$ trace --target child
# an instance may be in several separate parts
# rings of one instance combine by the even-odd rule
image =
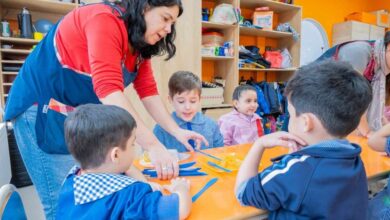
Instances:
[[[235,189],[236,195],[241,204],[269,210],[269,219],[366,219],[368,198],[367,179],[362,161],[359,156],[361,149],[358,145],[350,143],[344,138],[358,126],[360,118],[367,108],[372,98],[371,88],[368,82],[348,64],[334,61],[327,61],[310,64],[299,69],[292,77],[288,83],[284,93],[288,99],[288,110],[290,114],[289,129],[290,133],[284,132],[279,132],[264,136],[258,139],[251,148],[241,166],[237,177]],[[280,146],[295,148],[299,147],[306,146],[295,152],[273,159],[274,164],[257,174],[259,163],[265,149]]]
[[[369,201],[369,206],[368,213],[369,219],[378,219],[382,220],[386,219],[390,219],[390,188],[389,183],[386,188],[382,191],[376,195],[373,199]],[[386,152],[389,157],[390,153],[390,124],[387,124],[379,130],[375,132],[369,137],[368,144],[373,150],[381,152]]]
[[[183,219],[187,217],[190,211],[191,201],[189,190],[189,182],[183,179],[174,179],[168,189],[173,193],[168,196],[163,196],[160,191],[153,191],[149,184],[124,175],[132,165],[135,155],[134,151],[135,133],[136,126],[135,121],[129,113],[120,107],[104,105],[89,104],[78,107],[65,121],[65,136],[67,145],[70,152],[80,165],[80,168],[74,167],[65,180],[60,193],[58,206],[57,219]]]
[[[233,93],[233,104],[234,110],[231,112],[220,117],[218,123],[222,134],[224,138],[224,145],[227,146],[240,144],[247,143],[252,143],[259,137],[263,135],[262,123],[259,115],[255,113],[258,106],[256,90],[252,86],[248,85],[241,85],[236,87]]]
[[[195,131],[204,136],[208,142],[209,146],[202,145],[200,149],[220,147],[223,146],[223,138],[216,123],[213,120],[199,112],[200,106],[200,100],[202,84],[199,78],[191,72],[185,71],[178,71],[173,74],[169,80],[169,101],[172,105],[175,111],[172,113],[172,117],[181,128]],[[161,143],[170,149],[176,149],[180,152],[191,151],[196,147],[193,141],[189,142],[192,148],[188,149],[160,126],[157,124],[154,129],[154,133]]]

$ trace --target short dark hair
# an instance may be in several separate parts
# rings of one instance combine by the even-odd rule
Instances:
[[[176,47],[173,42],[175,40],[176,34],[175,26],[174,23],[171,27],[171,33],[167,34],[165,38],[160,40],[154,45],[150,45],[145,42],[144,35],[146,31],[146,23],[144,17],[144,13],[147,8],[151,8],[164,6],[167,7],[178,6],[179,10],[179,17],[183,12],[183,8],[181,0],[122,0],[121,5],[126,10],[122,18],[125,22],[127,28],[128,34],[128,38],[129,42],[134,49],[140,53],[142,57],[146,59],[150,58],[155,55],[164,55],[166,52],[168,55],[166,59],[167,61],[174,56],[176,52]]]
[[[202,83],[198,76],[197,76],[191,72],[187,71],[176,71],[170,78],[168,83],[169,91],[169,95],[172,99],[175,94],[180,94],[186,91],[191,91],[195,89],[199,92],[199,95],[201,95]]]
[[[367,80],[355,70],[349,63],[329,60],[314,62],[302,67],[297,71],[288,82],[285,90],[285,94],[296,110],[296,115],[298,116],[303,113],[311,113],[317,116],[329,134],[338,137],[344,137],[353,131],[358,125],[361,117],[368,107],[372,99],[372,94],[371,87]]]
[[[390,31],[387,31],[385,34],[384,39],[384,43],[386,49],[387,47],[390,42]]]
[[[240,85],[238,86],[234,89],[232,99],[235,100],[239,100],[239,97],[240,99],[242,93],[249,90],[252,91],[256,92],[256,90],[253,86],[247,85]]]
[[[80,164],[83,169],[99,167],[104,162],[109,150],[118,145],[122,149],[126,149],[126,144],[136,126],[136,123],[133,117],[125,110],[117,106],[97,104],[86,104],[76,108],[74,112],[70,113],[65,122],[65,138],[68,149],[73,156]]]

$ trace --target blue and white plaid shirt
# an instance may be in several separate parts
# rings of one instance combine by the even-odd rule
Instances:
[[[71,169],[71,172],[67,175],[75,175],[73,187],[74,187],[74,197],[75,205],[79,205],[95,201],[118,191],[128,186],[137,181],[133,178],[129,177],[125,175],[118,174],[102,173],[89,173],[78,176],[76,175],[80,169],[80,168],[76,166]]]

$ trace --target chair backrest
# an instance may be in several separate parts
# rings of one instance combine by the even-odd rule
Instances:
[[[6,184],[0,188],[0,219],[3,220],[25,220],[27,219],[23,204],[20,196],[15,187],[11,184]]]
[[[11,177],[11,170],[9,148],[8,137],[7,132],[7,128],[5,123],[0,123],[0,165],[1,169],[0,174],[0,186],[4,185],[5,184],[10,183]]]

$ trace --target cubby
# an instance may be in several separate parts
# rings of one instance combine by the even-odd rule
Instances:
[[[246,27],[242,27],[238,24],[231,25],[214,23],[201,20],[202,28],[209,28],[220,32],[224,34],[226,40],[231,40],[234,44],[234,57],[202,57],[202,70],[201,77],[203,81],[210,81],[216,76],[221,77],[226,80],[226,84],[224,94],[225,103],[219,107],[225,107],[230,105],[232,101],[231,97],[234,89],[238,85],[241,78],[247,79],[252,78],[258,81],[262,80],[271,81],[286,81],[297,68],[300,62],[300,39],[294,40],[292,33],[286,32],[276,31],[277,25],[281,23],[289,23],[299,35],[301,31],[302,8],[299,6],[268,0],[230,0],[220,1],[202,0],[202,8],[214,8],[219,4],[224,3],[231,4],[236,8],[240,8],[241,14],[245,19],[250,19],[255,8],[267,6],[274,12],[273,21],[273,30],[265,30]],[[240,44],[246,46],[251,45],[258,46],[262,55],[266,47],[279,48],[277,49],[287,48],[291,55],[292,59],[292,67],[283,69],[269,68],[265,69],[251,68],[238,68],[239,58],[239,48]],[[218,106],[202,106],[203,109],[208,108],[217,108]]]

